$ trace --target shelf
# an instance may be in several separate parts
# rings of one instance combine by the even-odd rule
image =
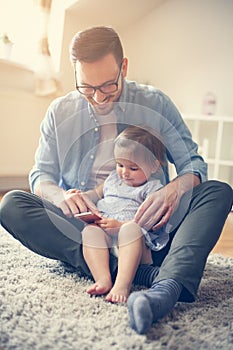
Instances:
[[[4,58],[0,58],[0,65],[5,66],[5,67],[8,66],[11,68],[13,68],[26,71],[33,73],[33,72],[32,68],[26,65],[16,61],[5,59]]]
[[[219,165],[230,166],[228,167],[233,167],[233,161],[224,160],[220,160],[219,163]]]
[[[219,122],[219,121],[226,122],[233,122],[233,116],[227,116],[211,115],[207,115],[199,114],[201,115],[193,114],[182,114],[183,118],[186,120],[200,121]]]
[[[218,179],[226,182],[233,186],[233,145],[232,141],[233,129],[233,116],[224,116],[188,114],[183,114],[183,117],[191,132],[194,140],[196,141],[199,146],[199,152],[208,164],[209,179]]]
[[[221,165],[233,167],[233,161],[229,160],[218,160],[218,164]],[[209,164],[215,165],[216,163],[216,159],[209,158],[205,158],[205,161]]]

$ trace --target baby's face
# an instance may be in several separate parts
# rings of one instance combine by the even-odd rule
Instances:
[[[116,158],[116,169],[119,176],[121,178],[123,182],[129,186],[136,187],[141,185],[145,183],[151,175],[152,172],[150,167],[147,164],[140,162],[140,167],[138,164],[131,161],[127,159],[121,158]]]
[[[123,181],[125,183],[129,186],[137,187],[145,183],[157,169],[157,160],[154,160],[152,165],[152,160],[149,160],[148,153],[146,157],[145,151],[147,151],[144,146],[142,147],[127,147],[122,147],[115,144],[114,153],[116,164],[116,169],[119,176]]]

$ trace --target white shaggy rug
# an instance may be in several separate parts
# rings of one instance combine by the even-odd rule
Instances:
[[[139,350],[143,349],[154,350],[201,350],[205,349],[214,350],[233,350],[233,259],[227,258],[217,255],[210,255],[196,302],[192,304],[178,303],[171,314],[153,326],[147,335],[137,335],[128,325],[128,314],[126,306],[107,303],[102,297],[89,297],[85,290],[91,282],[83,277],[74,269],[67,267],[56,261],[44,258],[32,253],[16,241],[1,228],[0,235],[0,350],[67,350],[130,349]]]

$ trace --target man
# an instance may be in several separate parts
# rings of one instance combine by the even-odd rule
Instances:
[[[93,27],[76,34],[73,39],[70,48],[70,54],[74,67],[76,82],[76,90],[52,103],[42,124],[40,143],[36,153],[35,164],[30,173],[30,184],[33,194],[20,191],[9,192],[2,200],[1,215],[1,223],[14,237],[31,250],[41,255],[68,263],[75,267],[81,267],[85,273],[90,274],[82,255],[80,232],[84,224],[75,218],[75,214],[91,209],[95,210],[94,204],[87,201],[83,191],[92,188],[106,177],[113,168],[113,139],[129,124],[146,125],[159,132],[167,150],[167,161],[174,163],[178,174],[177,178],[169,183],[167,166],[161,172],[161,180],[166,186],[153,194],[141,205],[134,219],[142,227],[155,231],[165,224],[170,228],[170,241],[166,247],[153,255],[154,267],[147,266],[139,268],[134,281],[152,287],[146,291],[132,293],[128,300],[128,304],[131,327],[139,333],[145,333],[153,323],[171,311],[177,301],[194,301],[208,255],[217,241],[232,204],[232,189],[226,184],[215,181],[206,182],[206,165],[197,151],[197,145],[192,141],[190,133],[171,100],[161,92],[151,87],[142,86],[126,80],[128,61],[123,55],[122,45],[116,31],[107,27]],[[112,274],[116,273],[116,261],[113,256],[110,261]]]

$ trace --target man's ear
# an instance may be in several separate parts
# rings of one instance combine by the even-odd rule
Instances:
[[[124,78],[126,77],[128,69],[128,59],[127,58],[123,58],[122,65],[122,74]]]

